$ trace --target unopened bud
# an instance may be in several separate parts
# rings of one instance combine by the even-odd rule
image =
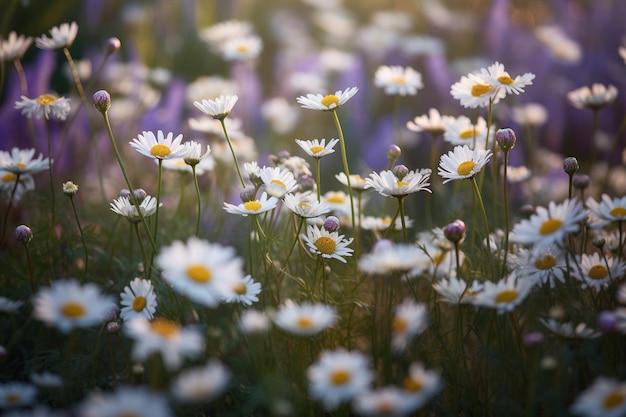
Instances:
[[[572,179],[572,183],[575,188],[581,190],[582,190],[586,189],[589,185],[590,181],[590,177],[588,175],[582,174],[574,174]]]
[[[340,227],[340,223],[339,219],[335,216],[330,216],[328,217],[327,217],[323,224],[323,228],[330,232],[334,232],[338,230]]]
[[[454,243],[458,243],[462,241],[465,237],[466,229],[465,223],[461,220],[458,219],[444,227],[443,232],[445,237],[450,241]]]
[[[387,156],[391,164],[393,164],[401,155],[401,149],[398,145],[392,144],[387,147]]]
[[[134,197],[138,200],[139,203],[143,202],[146,197],[147,197],[147,193],[144,189],[140,188],[136,188],[138,189],[134,189],[133,193]]]
[[[592,240],[593,245],[598,248],[601,249],[603,248],[606,242],[606,240],[601,236],[594,236]]]
[[[256,197],[256,189],[252,187],[247,187],[240,192],[240,197],[243,203],[247,202],[254,201]]]
[[[71,181],[66,181],[68,182],[63,183],[62,187],[63,191],[64,194],[71,197],[75,195],[76,194],[78,190],[78,186]]]
[[[111,55],[118,51],[121,47],[121,42],[118,38],[114,37],[112,37],[106,40],[106,48],[107,54]]]
[[[96,109],[102,113],[106,113],[111,105],[111,98],[109,94],[106,90],[100,90],[93,94],[93,102]]]
[[[514,148],[516,141],[516,134],[512,129],[508,128],[504,128],[502,129],[498,129],[495,134],[495,139],[499,147],[505,152],[507,152]]]
[[[571,176],[576,172],[577,172],[579,168],[579,164],[576,158],[574,157],[566,157],[563,163],[563,166],[564,172]]]
[[[618,320],[616,314],[612,311],[602,311],[599,315],[597,319],[597,325],[599,330],[606,333],[616,331],[617,329]]]
[[[109,334],[115,334],[119,332],[121,328],[121,324],[117,321],[110,321],[112,322],[108,322],[106,327]]]
[[[21,244],[26,245],[29,243],[33,236],[32,230],[27,226],[25,225],[19,225],[15,230],[15,236],[18,242],[23,243]]]
[[[400,180],[401,180],[409,173],[409,169],[404,165],[400,164],[393,167],[392,171],[396,177]]]

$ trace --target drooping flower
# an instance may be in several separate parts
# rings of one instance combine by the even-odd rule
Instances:
[[[157,304],[157,298],[152,283],[146,279],[136,278],[130,282],[129,286],[125,286],[123,291],[120,295],[121,299],[121,305],[120,316],[124,321],[128,321],[134,317],[141,316],[149,320],[153,319]]]
[[[312,336],[332,326],[337,320],[336,312],[334,308],[325,304],[305,302],[301,304],[297,304],[288,299],[286,302],[279,307],[273,318],[274,323],[284,331],[300,336]]]
[[[132,203],[129,197],[121,196],[111,202],[110,207],[112,211],[126,218],[130,223],[139,223],[141,219],[136,205]],[[139,210],[141,210],[141,215],[145,218],[155,214],[157,205],[156,198],[147,195],[139,205]]]
[[[344,235],[339,235],[338,232],[330,232],[323,228],[320,228],[314,225],[309,225],[307,229],[307,235],[302,234],[301,236],[311,252],[319,255],[325,258],[334,258],[346,264],[346,261],[344,257],[352,255],[353,249],[348,247],[352,242],[354,238],[344,239]]]
[[[39,120],[42,116],[49,120],[51,114],[56,120],[65,121],[70,112],[70,99],[63,97],[59,97],[52,94],[44,94],[32,99],[22,95],[20,101],[15,102],[15,108],[21,110],[21,113],[32,119],[33,114]]]
[[[305,96],[298,96],[297,101],[303,108],[315,110],[326,111],[337,109],[343,105],[358,92],[358,87],[352,87],[345,90],[338,90],[333,94],[324,95],[320,94],[308,94]]]
[[[492,155],[490,150],[478,149],[471,149],[468,145],[457,146],[451,151],[441,156],[438,172],[441,177],[444,178],[443,184],[453,180],[473,178],[488,163]]]
[[[78,26],[76,22],[69,23],[64,23],[59,26],[55,26],[50,29],[50,37],[44,34],[35,39],[35,43],[38,48],[46,50],[52,50],[68,48],[72,45],[77,35],[78,30]]]
[[[422,74],[411,67],[393,66],[382,65],[376,71],[374,77],[374,86],[384,88],[385,93],[389,95],[398,95],[403,96],[412,95],[416,95],[418,90],[423,89]]]

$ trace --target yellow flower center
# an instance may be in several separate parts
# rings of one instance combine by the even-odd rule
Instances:
[[[322,236],[315,241],[314,245],[321,253],[329,255],[334,253],[336,249],[336,245],[335,241],[331,238],[326,236]]]
[[[459,134],[459,138],[464,139],[472,139],[476,137],[478,133],[476,129],[474,128],[470,129],[467,129],[463,131]]]
[[[80,304],[75,302],[69,302],[63,305],[61,309],[61,313],[65,316],[71,318],[77,318],[85,315],[86,311],[84,307]]]
[[[540,234],[545,235],[551,234],[558,230],[561,226],[562,224],[562,220],[550,218],[544,222],[541,226],[539,230]]]
[[[25,169],[27,167],[26,164],[19,162],[15,163],[14,166],[16,166],[20,168]]]
[[[391,218],[386,217],[381,220],[383,225],[389,226],[390,224],[391,226]]]
[[[326,199],[327,201],[328,202],[338,204],[343,204],[345,201],[344,197],[340,195],[332,195]]]
[[[17,175],[13,173],[8,173],[2,176],[2,182],[6,183],[15,181],[17,177]]]
[[[151,155],[152,155],[158,158],[164,158],[168,156],[171,152],[171,149],[167,146],[162,144],[153,145],[150,151]]]
[[[503,75],[497,78],[497,80],[501,83],[507,85],[513,84],[514,82],[514,81],[510,76],[506,75]]]
[[[475,84],[477,85],[472,86],[471,92],[472,96],[479,97],[490,92],[493,88],[491,85]]]
[[[180,327],[175,322],[168,320],[160,318],[155,318],[150,324],[153,331],[159,335],[169,339],[176,337],[180,332]]]
[[[546,270],[551,268],[555,266],[556,264],[556,260],[554,256],[547,254],[542,258],[535,260],[534,265],[537,268],[542,270]]]
[[[246,45],[242,44],[240,45],[238,45],[236,49],[238,53],[244,53],[248,51],[248,47]]]
[[[497,295],[495,299],[496,303],[509,303],[515,300],[518,296],[518,292],[512,289],[508,289],[501,292]]]
[[[238,295],[245,295],[247,292],[247,287],[244,282],[239,282],[234,288],[234,292]]]
[[[257,201],[251,201],[244,203],[244,208],[247,210],[256,212],[262,208],[262,204]]]
[[[469,160],[471,161],[465,161],[458,165],[457,169],[457,173],[462,176],[466,176],[470,174],[475,166],[476,166],[476,162]]]
[[[275,184],[281,186],[282,188],[286,188],[286,186],[282,181],[275,179],[274,179],[270,182],[273,184]]]
[[[137,312],[143,311],[147,304],[147,301],[145,297],[141,296],[137,296],[133,301],[132,306],[133,310]]]
[[[348,371],[344,370],[337,370],[333,372],[332,371],[330,380],[333,385],[343,385],[350,381],[351,377],[350,373]]]
[[[305,208],[309,208],[311,205],[309,203],[305,202],[300,202],[299,204],[298,202],[298,207]]]
[[[333,94],[329,94],[322,98],[321,103],[323,105],[328,108],[330,108],[333,104],[337,106],[338,106],[339,100],[337,96]]]
[[[433,257],[433,261],[435,265],[439,265],[443,262],[444,258],[445,260],[446,252],[442,252],[437,255]]]
[[[612,409],[618,406],[623,403],[623,402],[626,398],[626,395],[622,392],[616,391],[612,391],[605,397],[603,403],[603,407],[606,409]]]
[[[302,317],[297,320],[297,324],[298,326],[303,328],[307,328],[311,327],[313,323],[311,319],[307,317]]]
[[[408,185],[408,183],[406,182],[401,181],[397,181],[397,187],[400,188]]]
[[[407,324],[406,320],[400,317],[394,317],[392,321],[392,332],[395,333],[402,333],[406,330],[407,326]]]
[[[19,394],[15,393],[10,393],[6,395],[5,399],[7,403],[12,404],[18,404],[21,400],[22,397]]]
[[[55,102],[58,99],[54,96],[49,94],[43,94],[45,95],[41,95],[34,101],[38,104],[41,105],[49,105]]]
[[[320,152],[324,150],[324,147],[320,146],[312,146],[310,149],[310,151],[314,154],[320,153]]]
[[[423,384],[419,381],[409,377],[408,377],[403,380],[402,387],[404,390],[415,393],[421,391],[422,387],[423,389]]]
[[[588,276],[593,279],[595,280],[599,280],[603,279],[608,275],[608,271],[607,268],[602,265],[597,264],[593,266],[589,269]]]
[[[208,283],[211,279],[211,273],[208,269],[201,265],[192,265],[187,268],[187,274],[190,279],[198,283]]]
[[[406,83],[406,79],[402,76],[395,76],[392,81],[397,84],[404,84]]]
[[[618,217],[626,217],[626,208],[622,207],[615,207],[615,208],[611,210],[610,214],[613,216]]]

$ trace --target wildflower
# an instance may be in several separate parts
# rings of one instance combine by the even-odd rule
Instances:
[[[499,148],[506,152],[508,152],[513,149],[516,143],[516,137],[515,133],[512,129],[508,128],[498,129],[495,134],[495,138],[497,145],[498,143]]]
[[[346,240],[343,235],[339,235],[338,232],[330,232],[323,228],[319,228],[313,225],[308,226],[306,235],[301,235],[301,237],[305,242],[311,252],[319,255],[325,258],[334,258],[346,264],[345,256],[351,256],[353,250],[347,246],[353,241],[353,238]]]
[[[506,90],[493,85],[490,82],[483,74],[477,74],[471,73],[466,76],[462,76],[460,81],[452,85],[450,92],[453,97],[458,100],[462,106],[468,108],[485,107],[490,103],[494,104],[506,96]]]
[[[433,287],[440,296],[440,300],[452,304],[467,303],[472,301],[472,298],[476,296],[483,288],[483,284],[477,281],[473,281],[471,285],[469,285],[462,279],[451,275],[449,278],[442,278],[432,285]]]
[[[205,365],[201,367],[196,367],[182,371],[172,382],[171,389],[173,397],[180,402],[185,403],[202,403],[210,401],[222,394],[226,389],[231,378],[231,373],[222,363],[215,359],[212,359]]]
[[[397,306],[391,323],[392,339],[391,343],[393,348],[397,351],[402,351],[410,340],[414,337],[422,333],[426,330],[428,323],[428,313],[424,304],[415,302],[409,298],[405,298],[401,304]]]
[[[247,201],[236,206],[232,204],[224,202],[224,208],[228,213],[241,215],[245,217],[249,215],[257,215],[266,212],[275,208],[278,202],[277,198],[272,196],[269,199],[266,192],[263,192],[260,199]]]
[[[60,279],[54,281],[51,286],[40,289],[33,300],[35,318],[44,322],[50,326],[57,327],[61,332],[66,333],[75,328],[89,327],[103,322],[110,313],[116,307],[112,297],[101,294],[99,287],[92,283],[82,285],[73,279]]]
[[[13,202],[19,202],[21,198],[26,192],[34,190],[35,186],[34,178],[30,175],[26,174],[18,176],[13,173],[4,171],[0,168],[0,190],[8,199],[12,198]],[[16,186],[16,180],[18,181]]]
[[[15,31],[11,31],[9,34],[7,39],[0,39],[0,60],[7,61],[11,61],[22,58],[26,51],[32,43],[33,38],[29,36],[19,35],[19,37]]]
[[[392,417],[401,417],[408,416],[416,410],[416,408],[410,395],[407,395],[406,391],[398,387],[389,385],[371,390],[364,390],[354,398],[352,404],[352,408],[356,414],[367,417],[377,417],[381,416]]]
[[[434,395],[438,393],[441,388],[441,376],[435,370],[426,370],[421,362],[415,362],[410,365],[408,376],[402,381],[402,389],[405,391],[412,401],[412,406],[414,410],[420,409],[423,405],[431,399]]]
[[[511,242],[523,244],[529,244],[534,245],[537,251],[541,250],[552,244],[562,244],[566,236],[572,233],[577,233],[580,229],[580,222],[584,220],[587,216],[581,204],[577,199],[565,200],[563,203],[558,205],[552,201],[549,204],[548,208],[540,207],[536,207],[536,213],[531,216],[530,219],[525,219],[514,225],[510,239]]]
[[[194,166],[199,164],[203,160],[209,156],[211,152],[211,149],[209,145],[207,145],[207,150],[203,155],[202,150],[202,145],[194,141],[189,141],[182,144],[185,149],[184,155],[182,157],[184,161],[187,165]]]
[[[260,37],[255,35],[247,35],[226,40],[220,47],[220,51],[223,59],[227,61],[235,61],[252,60],[256,58],[260,55],[263,45],[263,43]]]
[[[182,157],[186,154],[187,150],[181,143],[183,137],[181,133],[174,138],[173,133],[169,132],[166,137],[161,130],[158,130],[156,137],[153,132],[145,131],[132,141],[128,143],[140,153],[147,157],[161,160],[165,159]]]
[[[544,125],[548,119],[548,113],[546,108],[542,105],[538,103],[526,103],[526,104],[513,107],[511,110],[511,117],[514,122],[522,126],[537,127]]]
[[[418,171],[411,170],[400,179],[392,170],[384,170],[379,173],[372,172],[366,180],[366,184],[373,188],[380,194],[387,197],[402,197],[420,191],[432,192],[428,189],[431,169],[423,169]]]
[[[578,171],[579,167],[580,167],[578,161],[575,157],[567,157],[566,159],[565,157],[563,164],[563,168],[564,172],[571,176]]]
[[[19,407],[35,403],[37,392],[37,388],[31,384],[20,382],[7,382],[0,384],[0,408],[10,408]]]
[[[601,333],[595,331],[587,327],[586,323],[580,323],[574,327],[573,323],[569,322],[560,322],[553,318],[549,319],[538,319],[549,331],[563,337],[570,338],[592,339],[601,336]]]
[[[478,306],[493,308],[500,314],[513,311],[517,306],[523,302],[533,287],[533,282],[529,280],[518,280],[515,274],[511,274],[495,283],[487,281],[483,283],[483,287],[481,292],[471,299],[471,303]]]
[[[588,108],[596,110],[601,108],[611,103],[616,99],[618,92],[616,87],[612,85],[605,86],[598,83],[594,83],[591,88],[586,86],[570,91],[566,96],[568,100],[574,107],[582,109],[583,108]]]
[[[49,162],[48,157],[44,159],[42,154],[40,153],[37,159],[33,159],[35,152],[35,148],[27,149],[21,149],[14,147],[10,152],[4,151],[0,151],[0,170],[15,174],[34,174],[49,169]]]
[[[208,100],[204,99],[199,102],[194,100],[193,105],[205,114],[217,120],[224,120],[230,113],[238,100],[238,95],[221,95],[217,98]]]
[[[482,117],[479,116],[475,124],[466,116],[461,116],[457,118],[451,117],[447,120],[443,137],[444,141],[456,146],[457,145],[467,145],[471,148],[485,148],[485,144],[488,140],[487,135],[487,125],[486,120]]]
[[[535,75],[531,73],[526,73],[520,76],[517,76],[513,79],[505,69],[503,64],[497,62],[486,68],[481,69],[481,73],[490,85],[496,86],[496,88],[504,90],[508,94],[513,93],[518,95],[524,91],[524,87],[531,85]]]
[[[233,248],[192,237],[187,242],[175,241],[170,246],[162,248],[155,260],[156,265],[162,270],[163,278],[178,292],[199,303],[209,307],[216,307],[222,299],[232,296],[233,289],[244,277],[242,268],[243,262],[241,258],[237,257]]]
[[[16,313],[19,308],[23,305],[23,302],[19,300],[12,300],[6,297],[0,296],[0,313]]]
[[[54,26],[50,31],[50,38],[45,34],[35,39],[35,43],[38,48],[46,50],[56,50],[71,47],[77,35],[78,30],[78,26],[76,22],[72,22],[70,23],[64,23],[59,26]]]
[[[339,90],[334,93],[323,96],[322,94],[308,94],[306,96],[298,96],[297,101],[303,108],[307,109],[325,111],[337,109],[343,105],[358,92],[358,87],[352,87],[345,90]]]
[[[411,244],[401,244],[379,245],[379,241],[371,252],[362,256],[358,261],[358,267],[360,271],[370,274],[389,274],[397,272],[400,273],[409,273],[410,271],[423,269],[424,263],[428,260],[423,251],[415,245]]]
[[[600,376],[595,379],[592,385],[588,387],[581,393],[576,398],[570,408],[572,413],[586,417],[618,417],[626,414],[626,383],[610,378]]]
[[[554,288],[557,280],[565,284],[566,263],[564,254],[562,250],[553,245],[548,245],[539,252],[521,250],[516,261],[517,265],[516,271],[519,278],[531,280],[534,283],[542,285],[549,284],[550,288]]]
[[[334,324],[337,319],[336,313],[334,308],[325,304],[305,302],[301,304],[296,304],[288,299],[284,304],[280,306],[273,318],[274,323],[284,331],[300,336],[312,336],[326,329]]]
[[[170,408],[166,398],[162,393],[153,392],[142,386],[119,386],[112,392],[107,392],[99,391],[92,394],[79,405],[79,415],[83,417],[99,417],[122,416],[149,417],[170,417],[174,416]]]
[[[385,93],[389,95],[399,95],[403,96],[410,95],[416,95],[418,90],[423,88],[422,77],[421,73],[410,67],[394,66],[380,66],[376,71],[374,77],[374,86],[384,88]]]
[[[129,222],[137,224],[142,220],[135,204],[131,203],[130,198],[123,196],[113,200],[114,201],[109,205],[112,211],[126,218]],[[145,218],[155,214],[157,205],[156,197],[147,196],[139,205],[139,210],[141,210],[141,215]]]
[[[45,371],[40,373],[32,373],[30,376],[31,381],[36,385],[40,387],[51,388],[57,388],[63,386],[63,381],[60,375]]]
[[[270,326],[270,320],[268,316],[263,312],[255,310],[245,310],[241,315],[238,326],[241,331],[246,334],[258,334],[265,333],[269,330]]]
[[[626,263],[616,258],[608,257],[601,259],[598,253],[594,252],[592,255],[584,254],[579,258],[579,268],[572,268],[572,276],[578,281],[582,283],[582,288],[592,288],[598,291],[607,287],[609,283],[621,278],[626,270]]]
[[[98,111],[102,113],[106,113],[109,109],[111,105],[111,98],[109,93],[105,90],[100,90],[95,92],[92,98],[94,105]]]
[[[201,30],[199,36],[205,41],[214,49],[218,50],[221,44],[222,44],[230,39],[244,37],[253,34],[253,27],[249,22],[236,20],[227,20],[208,27]]]
[[[443,232],[445,237],[450,241],[456,244],[460,243],[465,239],[466,228],[465,223],[461,220],[458,219],[444,227]]]
[[[391,230],[402,230],[402,219],[398,217],[395,220],[392,225],[392,218],[389,216],[378,217],[376,216],[366,216],[361,218],[360,223],[360,227],[364,230],[371,230],[377,232],[381,232],[385,231],[390,228],[394,228]],[[414,220],[409,218],[408,216],[404,216],[405,227],[409,228],[413,227]]]
[[[341,403],[348,402],[355,396],[369,387],[374,377],[374,373],[369,367],[368,358],[358,351],[349,352],[342,348],[331,351],[327,350],[322,351],[318,360],[308,367],[306,374],[310,384],[309,389],[312,398],[322,402],[326,410],[335,410]]]
[[[455,118],[451,116],[441,115],[438,110],[434,108],[430,108],[428,114],[429,115],[416,116],[413,121],[408,121],[406,124],[407,129],[416,132],[426,131],[427,132],[434,136],[438,136],[444,134],[446,131],[446,126]]]
[[[334,147],[339,141],[339,139],[331,139],[326,145],[326,139],[321,139],[305,140],[307,141],[296,139],[295,141],[310,157],[318,159],[328,155],[335,152]]]
[[[33,236],[32,230],[27,226],[25,225],[19,225],[15,230],[15,237],[18,242],[23,244],[24,245],[28,245]]]
[[[606,225],[607,222],[620,222],[626,220],[626,197],[616,198],[611,199],[607,194],[602,194],[600,203],[591,197],[586,200],[586,205],[591,215],[601,221],[596,226],[602,227]]]
[[[116,37],[111,37],[109,38],[108,38],[105,44],[107,54],[111,55],[117,52],[121,47],[121,41]]]
[[[47,119],[49,119],[51,114],[55,119],[65,121],[70,112],[70,99],[63,97],[58,97],[52,94],[45,94],[33,99],[21,95],[21,100],[15,102],[15,108],[21,110],[21,113],[25,115],[29,118],[34,114],[37,119],[39,119],[43,116]]]
[[[444,184],[450,181],[460,179],[466,179],[474,177],[489,161],[492,154],[490,150],[476,149],[472,150],[466,145],[462,146],[457,146],[451,151],[441,156],[438,172],[444,179]]]
[[[366,189],[370,188],[366,178],[364,178],[359,175],[355,174],[350,174],[350,183],[353,190],[358,191],[362,191]],[[340,183],[346,186],[348,185],[347,175],[343,172],[338,173],[334,176]]]
[[[289,193],[284,195],[284,203],[286,207],[298,216],[304,218],[315,218],[320,216],[329,212],[330,208],[326,202],[318,202],[316,198],[311,198],[312,194],[309,192],[307,193],[299,193],[295,194]]]
[[[129,286],[125,286],[123,291],[120,295],[121,299],[121,307],[120,315],[123,320],[127,321],[136,316],[142,316],[149,320],[153,318],[157,305],[157,299],[153,286],[149,280],[139,278],[135,278],[130,282]]]
[[[249,306],[254,302],[258,302],[259,300],[257,296],[261,291],[261,283],[256,282],[252,279],[251,275],[247,275],[238,282],[234,283],[231,294],[226,297],[225,301],[230,303],[237,302]]]
[[[276,198],[283,198],[284,195],[295,190],[297,186],[297,183],[293,173],[286,169],[278,167],[265,167],[261,169],[260,177],[268,194]]]

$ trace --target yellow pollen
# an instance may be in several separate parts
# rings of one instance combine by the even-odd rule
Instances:
[[[391,224],[391,218],[386,218],[388,217],[384,218],[383,217],[382,222],[383,224],[388,226],[389,225]]]
[[[544,222],[541,226],[539,230],[540,234],[542,235],[546,235],[551,234],[555,232],[561,227],[562,223],[562,220],[550,218]]]
[[[12,173],[7,173],[1,177],[2,181],[2,182],[6,183],[11,182],[16,180],[17,176],[16,174]]]
[[[234,287],[234,292],[238,295],[243,295],[247,293],[247,288],[245,284],[246,283],[240,282]]]
[[[257,201],[251,201],[244,203],[244,208],[247,210],[251,211],[255,211],[255,212],[261,209],[262,207],[261,203],[260,203]]]
[[[333,94],[329,94],[331,95],[327,95],[321,100],[321,104],[330,109],[332,105],[338,106],[339,102],[339,100],[337,96]]]
[[[335,241],[331,238],[326,236],[322,236],[316,240],[314,244],[317,249],[323,254],[329,255],[334,253],[336,249],[336,245]]]
[[[518,292],[514,290],[510,289],[501,292],[496,296],[495,301],[497,303],[508,303],[514,301],[518,296]]]
[[[603,279],[608,275],[608,271],[607,268],[602,265],[597,264],[593,266],[589,269],[588,276],[593,279],[595,280],[599,280]]]
[[[340,195],[333,195],[326,199],[327,201],[327,202],[339,204],[343,204],[345,201],[344,197]]]
[[[176,337],[180,332],[180,328],[175,322],[168,320],[160,318],[155,318],[150,324],[153,331],[159,335],[169,339]]]
[[[618,217],[626,217],[626,208],[622,207],[615,207],[615,208],[611,210],[610,214],[613,216]]]
[[[408,185],[408,183],[401,181],[397,181],[397,187],[400,188]]]
[[[463,131],[459,134],[459,137],[462,139],[472,139],[476,137],[478,133],[476,129],[474,128],[470,129],[467,129]]]
[[[187,268],[187,274],[190,279],[198,283],[208,283],[211,279],[211,273],[208,269],[201,265],[192,265]]]
[[[311,319],[306,317],[302,317],[297,320],[297,324],[298,326],[303,328],[307,328],[311,327],[313,323]]]
[[[514,81],[510,76],[504,75],[497,78],[497,80],[501,83],[507,85],[513,84],[514,82]]]
[[[84,307],[80,304],[75,302],[67,302],[61,309],[61,313],[65,316],[71,318],[77,318],[85,315],[86,311]]]
[[[472,96],[477,97],[479,97],[490,92],[493,88],[493,87],[489,85],[477,84],[473,86],[472,87],[471,92]]]
[[[27,167],[26,164],[19,162],[17,163],[14,164],[14,165],[20,168],[25,169]]]
[[[238,53],[244,53],[248,51],[248,47],[247,46],[242,44],[243,45],[238,45],[236,49]]]
[[[397,84],[404,84],[406,83],[406,79],[404,77],[400,76],[395,76],[392,81]]]
[[[423,387],[423,384],[419,381],[409,377],[408,377],[403,380],[402,387],[405,390],[413,393],[421,391]]]
[[[406,330],[407,326],[407,321],[400,317],[394,317],[392,321],[392,332],[395,333],[402,333]]]
[[[548,254],[543,257],[543,258],[535,260],[534,265],[537,268],[542,270],[546,270],[551,268],[555,266],[556,264],[556,260],[554,256]]]
[[[275,179],[274,178],[271,182],[272,184],[276,184],[282,187],[282,188],[286,188],[286,186],[282,181]]]
[[[623,403],[623,402],[626,398],[626,394],[622,392],[614,391],[612,391],[604,398],[603,405],[605,409],[612,409],[618,406]]]
[[[9,393],[5,398],[6,402],[10,404],[16,404],[20,402],[21,398],[22,397],[18,394],[14,393]]]
[[[469,160],[471,161],[465,161],[458,165],[457,169],[457,173],[462,176],[466,176],[470,174],[475,166],[476,166],[476,162]]]
[[[362,181],[362,177],[359,175],[354,175],[353,178],[357,181]]]
[[[147,304],[147,301],[145,297],[141,296],[137,296],[133,301],[132,303],[132,307],[134,311],[138,312],[143,311]]]
[[[446,255],[446,252],[441,252],[441,253],[434,257],[433,256],[433,261],[435,265],[440,265],[443,261]]]
[[[324,147],[320,146],[312,146],[310,149],[310,151],[314,154],[316,154],[322,152],[324,149]]]
[[[349,372],[344,370],[338,370],[331,373],[331,383],[334,385],[343,385],[349,382],[351,378],[351,376]]]
[[[158,144],[151,147],[150,151],[151,155],[152,155],[158,158],[164,158],[168,156],[171,152],[171,149],[167,146],[162,144]]]
[[[300,202],[299,204],[298,202],[298,207],[305,208],[309,208],[310,206],[310,204],[306,202]]]
[[[49,105],[55,102],[57,99],[54,95],[45,94],[40,96],[34,101],[38,104],[41,105]]]

